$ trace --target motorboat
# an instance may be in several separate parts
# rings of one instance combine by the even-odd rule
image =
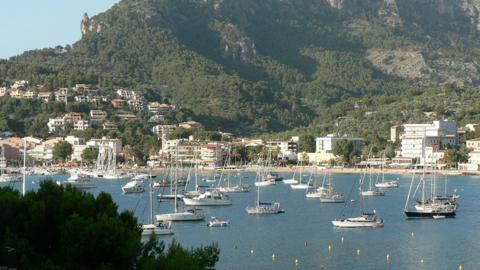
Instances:
[[[264,179],[259,180],[261,181],[256,181],[255,184],[255,186],[259,187],[263,187],[268,186],[276,185],[276,181],[272,178],[268,179],[268,178]]]
[[[132,180],[136,180],[140,181],[147,180],[149,179],[149,175],[147,174],[137,174],[133,176],[132,179]]]
[[[70,186],[75,187],[79,189],[85,189],[96,188],[96,186],[94,178],[90,175],[85,174],[81,173],[72,173],[68,179],[66,181],[62,182],[57,182],[57,184],[64,186]]]
[[[374,189],[373,190],[369,190],[363,191],[361,193],[362,196],[384,196],[385,194],[385,192],[380,190]]]
[[[171,223],[169,222],[165,222],[161,221],[163,222],[158,222],[154,224],[144,224],[140,226],[141,232],[142,237],[146,236],[155,235],[170,235],[175,233],[171,227]]]
[[[247,184],[242,185],[238,184],[240,185],[222,187],[218,187],[218,190],[224,193],[239,193],[250,192],[251,188],[251,186]]]
[[[121,187],[123,193],[142,193],[145,191],[143,183],[143,181],[137,180],[133,180]]]
[[[332,221],[333,226],[341,228],[379,228],[384,227],[384,223],[383,220],[378,218],[375,213],[362,213],[362,215],[358,217],[349,218],[343,219],[337,219]]]
[[[183,200],[184,204],[190,206],[224,206],[231,205],[232,201],[228,198],[229,197],[216,189],[211,189],[213,190],[206,191],[202,194],[198,196],[191,198],[184,197]]]
[[[253,206],[247,206],[246,209],[247,213],[251,215],[274,214],[282,213],[285,211],[284,210],[280,208],[280,203],[276,202],[272,203],[268,202],[257,202],[259,203]]]
[[[297,190],[305,190],[310,188],[312,186],[308,183],[296,183],[298,184],[294,184],[290,185],[291,188]]]
[[[388,181],[380,182],[375,184],[375,187],[380,188],[398,188],[399,186],[399,182],[395,180],[391,180],[393,181]]]
[[[337,193],[328,193],[321,196],[320,197],[320,202],[325,203],[344,203],[345,201],[343,194]]]
[[[207,225],[209,227],[224,227],[230,225],[230,221],[226,220],[222,220],[218,218],[214,217],[212,217],[210,221]]]
[[[293,179],[284,179],[282,182],[285,184],[297,184],[298,182],[298,181],[292,178]]]

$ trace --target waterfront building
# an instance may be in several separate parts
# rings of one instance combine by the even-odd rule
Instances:
[[[476,171],[480,170],[480,138],[474,138],[476,139],[467,140],[466,142],[466,146],[469,151],[469,155],[468,162],[466,163],[462,163],[458,164],[458,168],[461,170]]]
[[[448,148],[455,147],[458,143],[457,124],[455,121],[447,120],[442,121],[435,121],[430,124],[404,124],[404,133],[401,137],[401,156],[417,159],[419,160],[421,164],[428,163],[435,163],[443,158],[443,151]]]

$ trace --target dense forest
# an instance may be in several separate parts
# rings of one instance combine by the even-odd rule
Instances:
[[[124,0],[107,11],[92,18],[84,18],[84,33],[82,39],[70,46],[29,51],[17,57],[0,61],[0,85],[8,86],[15,79],[29,80],[40,92],[81,83],[98,84],[103,91],[111,94],[115,87],[127,87],[150,94],[157,99],[167,99],[183,109],[183,116],[199,121],[209,130],[224,130],[246,135],[277,133],[287,136],[294,133],[321,134],[338,131],[367,137],[372,140],[386,140],[389,127],[393,124],[442,118],[457,119],[460,123],[479,122],[480,115],[478,83],[480,79],[478,69],[480,41],[477,25],[479,7],[471,0],[453,1],[394,1],[372,0],[362,1],[346,0],[342,1],[216,0]],[[1,112],[0,125],[23,126],[33,134],[43,132],[46,114],[60,110],[70,110],[59,105],[22,104],[43,109],[39,118],[19,118],[14,115],[25,113],[14,109]]]
[[[212,269],[219,258],[220,250],[216,244],[192,249],[185,249],[174,241],[167,246],[153,237],[142,242],[141,233],[137,226],[137,220],[131,211],[118,212],[118,208],[109,194],[101,193],[96,197],[90,194],[71,187],[63,188],[50,181],[42,181],[38,191],[29,191],[24,197],[19,192],[8,187],[0,188],[0,202],[3,207],[0,210],[0,267],[8,267],[8,269],[183,269]]]

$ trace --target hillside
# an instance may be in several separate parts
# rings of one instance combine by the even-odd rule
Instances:
[[[479,0],[326,0],[322,1],[294,0],[123,0],[109,10],[92,18],[84,18],[82,25],[83,38],[70,47],[27,51],[21,56],[0,62],[0,84],[17,79],[26,79],[47,89],[79,83],[97,83],[107,91],[119,86],[125,86],[140,90],[151,90],[189,112],[191,117],[212,129],[221,129],[243,134],[257,134],[298,129],[320,132],[340,129],[358,133],[365,129],[368,134],[385,132],[390,123],[424,119],[424,112],[438,110],[437,117],[446,116],[466,121],[477,119],[476,112],[462,113],[447,108],[458,106],[452,102],[464,102],[461,93],[469,92],[469,98],[477,96],[476,87],[480,81],[478,69],[480,41]],[[353,123],[342,126],[338,119],[353,119]],[[421,97],[418,102],[409,102],[413,96]],[[450,98],[451,91],[446,88],[460,94]]]

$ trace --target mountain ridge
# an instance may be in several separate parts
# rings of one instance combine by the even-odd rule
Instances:
[[[480,81],[479,70],[480,48],[479,13],[480,1],[468,0],[457,1],[449,0],[370,0],[366,1],[348,0],[297,1],[289,0],[241,1],[225,0],[124,0],[107,11],[91,18],[84,17],[81,27],[83,35],[81,40],[59,52],[54,49],[31,51],[0,64],[0,77],[10,80],[22,77],[43,85],[67,86],[76,82],[92,82],[107,88],[125,86],[142,90],[149,89],[189,110],[192,117],[204,123],[211,129],[220,128],[244,134],[256,134],[326,126],[331,130],[335,129],[331,122],[354,111],[356,107],[340,109],[345,104],[357,104],[366,98],[379,99],[386,95],[402,96],[419,89],[454,85],[458,87],[476,87]]]

